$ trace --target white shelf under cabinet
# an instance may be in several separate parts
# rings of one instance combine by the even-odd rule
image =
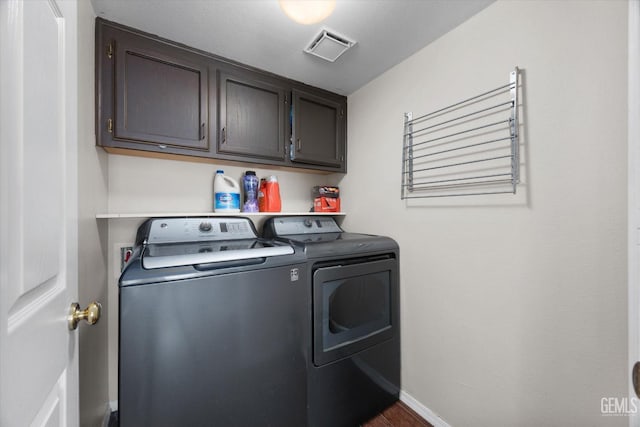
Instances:
[[[264,219],[275,216],[299,216],[303,215],[314,216],[343,216],[347,214],[343,212],[267,212],[251,213],[247,212],[229,213],[202,212],[190,213],[177,213],[157,212],[155,213],[104,213],[96,214],[96,219],[117,219],[140,218],[182,217],[216,217],[241,216],[259,219]]]

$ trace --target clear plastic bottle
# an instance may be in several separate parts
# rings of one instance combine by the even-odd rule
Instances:
[[[244,204],[242,210],[244,212],[259,212],[258,199],[258,179],[254,171],[246,171],[243,179],[244,199]]]

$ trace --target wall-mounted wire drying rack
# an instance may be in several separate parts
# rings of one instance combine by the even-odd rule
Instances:
[[[517,67],[510,74],[509,84],[494,89],[415,118],[412,113],[405,113],[402,174],[402,199],[516,193],[516,187],[519,182],[518,93],[519,71]]]

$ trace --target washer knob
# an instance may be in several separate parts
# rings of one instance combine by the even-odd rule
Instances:
[[[199,230],[202,232],[210,232],[212,229],[212,224],[209,222],[201,222],[199,226]]]
[[[311,220],[307,218],[305,218],[303,222],[304,226],[308,228],[312,227],[313,224]]]

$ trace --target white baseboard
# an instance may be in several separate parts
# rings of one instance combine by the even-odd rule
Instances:
[[[425,406],[413,397],[404,391],[400,391],[400,399],[401,401],[435,427],[451,427],[450,425],[434,412]]]

